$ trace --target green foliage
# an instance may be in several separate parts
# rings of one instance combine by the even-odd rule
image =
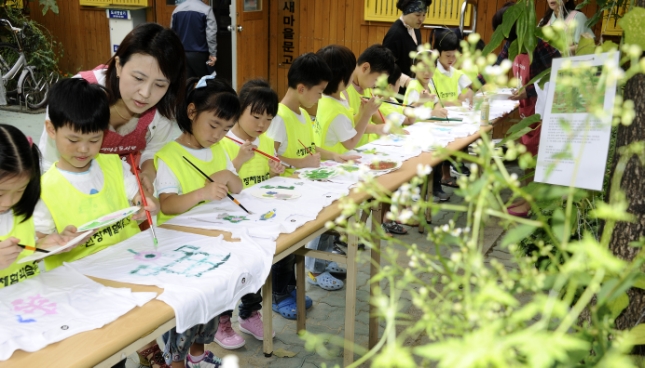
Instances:
[[[42,12],[43,15],[47,15],[46,14],[50,9],[53,13],[57,14],[59,13],[59,9],[56,0],[39,0],[39,5],[43,7]]]
[[[626,44],[638,45],[641,49],[645,49],[645,37],[642,36],[645,34],[645,8],[638,7],[634,7],[619,20],[618,23],[624,32],[624,40]]]

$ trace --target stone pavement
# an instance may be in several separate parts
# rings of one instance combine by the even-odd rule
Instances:
[[[240,367],[278,367],[282,368],[299,367],[320,367],[323,362],[329,366],[342,365],[342,349],[330,349],[331,354],[324,357],[304,349],[304,341],[300,339],[296,332],[296,321],[287,320],[273,312],[274,327],[276,334],[274,341],[274,352],[281,351],[294,354],[292,358],[273,356],[267,359],[262,352],[262,342],[256,340],[251,336],[240,333],[247,341],[245,346],[237,350],[231,351],[224,350],[215,343],[206,347],[220,357],[229,354],[236,354],[239,358]],[[314,304],[307,314],[307,331],[314,333],[326,333],[344,337],[345,299],[345,289],[338,291],[326,291],[318,287],[307,284],[307,295],[313,299]],[[369,251],[362,252],[359,261],[357,300],[356,307],[357,314],[356,323],[356,343],[367,347],[367,326],[369,314],[368,300],[369,296]],[[0,122],[16,125],[37,142],[42,131],[44,114],[31,115],[4,111],[0,111]],[[510,255],[504,251],[493,248],[504,231],[495,224],[489,224],[484,231],[484,251],[487,255],[487,260],[496,259],[507,265]],[[421,250],[434,253],[434,245],[426,239],[424,234],[419,234],[416,229],[407,227],[408,235],[398,236],[409,244],[416,243]],[[455,217],[455,213],[442,211],[433,217],[433,226],[440,226],[452,219],[459,225],[465,226],[465,214]],[[403,292],[401,296],[402,311],[414,315],[419,313],[412,306],[409,294]],[[136,354],[128,358],[127,368],[139,367]],[[398,264],[407,264],[408,260],[404,252],[400,252]],[[408,340],[409,345],[424,343],[424,337]],[[237,316],[235,311],[233,319],[233,328],[238,330]],[[449,203],[457,203],[462,200],[454,194]],[[398,245],[388,245],[393,248],[404,250]],[[446,247],[440,251],[449,253],[450,249]],[[444,187],[447,192],[451,188]]]

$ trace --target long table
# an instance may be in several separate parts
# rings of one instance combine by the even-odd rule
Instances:
[[[141,307],[136,308],[102,328],[76,335],[30,354],[18,349],[9,360],[0,363],[0,367],[33,367],[66,368],[111,367],[175,326],[175,318],[173,308],[155,299]],[[337,218],[341,212],[337,201],[319,212],[318,217],[289,234],[283,234],[278,238],[273,264],[293,253],[296,257],[296,266],[298,313],[297,326],[299,331],[306,328],[304,307],[305,285],[304,255],[311,256],[347,264],[345,323],[345,340],[354,341],[357,266],[355,261],[359,242],[351,235],[348,240],[348,250],[346,256],[332,254],[303,248],[308,242],[326,231],[325,224]],[[429,152],[425,152],[404,162],[398,170],[377,178],[378,184],[390,191],[394,191],[417,175],[417,164],[435,166],[441,162]],[[264,335],[269,337],[272,331],[271,288],[271,274],[262,288],[263,297]],[[481,133],[488,133],[492,126],[483,126],[480,131],[470,136],[458,139],[448,145],[447,149],[458,151],[479,139]],[[92,278],[106,286],[130,288],[134,291],[153,291],[161,294],[161,288],[116,282]],[[368,347],[373,347],[378,339],[378,321],[374,314],[374,308],[370,303],[370,313]],[[225,235],[225,239],[231,241],[230,235],[219,231],[164,225],[166,228],[211,236]],[[375,242],[371,252],[372,262],[370,273],[373,277],[379,270],[380,259],[379,242]],[[357,204],[370,199],[368,194],[351,191],[348,197]],[[346,345],[344,351],[344,364],[348,365],[355,360],[351,345]],[[271,356],[273,349],[273,339],[263,339],[263,350],[266,356]],[[380,206],[372,212],[372,226],[380,226],[381,212]],[[492,122],[496,125],[507,122],[516,116],[514,111]],[[370,298],[374,288],[370,287]],[[350,221],[358,221],[354,216]]]

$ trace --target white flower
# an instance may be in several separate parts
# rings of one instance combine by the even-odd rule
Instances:
[[[399,221],[403,223],[405,223],[409,220],[414,216],[414,214],[411,210],[407,209],[404,209],[399,216]]]
[[[424,177],[430,174],[432,170],[431,166],[427,165],[419,164],[417,166],[417,175],[421,177]]]
[[[501,62],[500,66],[504,73],[508,72],[512,67],[512,63],[510,60],[506,59],[505,59]]]

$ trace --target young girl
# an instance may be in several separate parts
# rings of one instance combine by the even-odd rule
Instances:
[[[240,114],[240,104],[234,90],[226,83],[206,75],[198,81],[192,80],[188,83],[184,105],[177,110],[177,121],[182,133],[176,140],[167,144],[154,156],[157,169],[156,187],[159,193],[161,210],[158,216],[158,224],[162,223],[177,215],[185,212],[204,201],[220,200],[226,197],[227,192],[239,193],[243,185],[220,141],[234,125]],[[205,344],[213,342],[218,329],[219,317],[215,317],[206,324],[194,326],[180,334],[174,328],[164,335],[165,344],[164,357],[167,363],[175,367],[218,367],[222,361],[204,348]],[[184,160],[183,155],[209,176],[215,182],[206,182],[202,175]]]
[[[12,126],[0,124],[0,288],[23,281],[38,274],[39,268],[35,261],[19,264],[18,260],[32,254],[33,250],[22,249],[18,244],[42,248],[46,248],[57,245],[63,245],[70,237],[57,234],[52,234],[36,242],[35,230],[32,216],[41,193],[40,170],[40,157],[38,147],[18,129]],[[75,232],[75,227],[67,227],[66,231]]]
[[[430,91],[434,91],[434,87],[431,83],[434,74],[433,70],[434,68],[426,64],[423,60],[423,55],[426,54],[430,58],[431,56],[429,51],[425,51],[417,54],[417,55],[414,59],[414,64],[416,68],[415,79],[410,81],[406,89],[403,103],[407,105],[422,106],[432,109],[431,116],[438,117],[447,117],[447,111],[441,105],[435,93],[431,94]]]
[[[267,82],[260,80],[251,80],[244,84],[239,93],[241,109],[241,115],[238,121],[226,136],[245,143],[241,146],[233,140],[225,139],[221,143],[229,156],[234,158],[232,162],[245,188],[259,183],[284,172],[284,166],[253,151],[253,147],[274,156],[274,141],[265,134],[278,110],[278,97]],[[260,291],[256,293],[248,294],[242,297],[242,302],[239,307],[240,330],[255,337],[259,340],[263,340],[263,324],[260,313],[262,298]],[[215,340],[217,344],[226,349],[236,349],[244,346],[245,340],[232,329],[231,324],[232,311],[228,311],[221,314]]]

